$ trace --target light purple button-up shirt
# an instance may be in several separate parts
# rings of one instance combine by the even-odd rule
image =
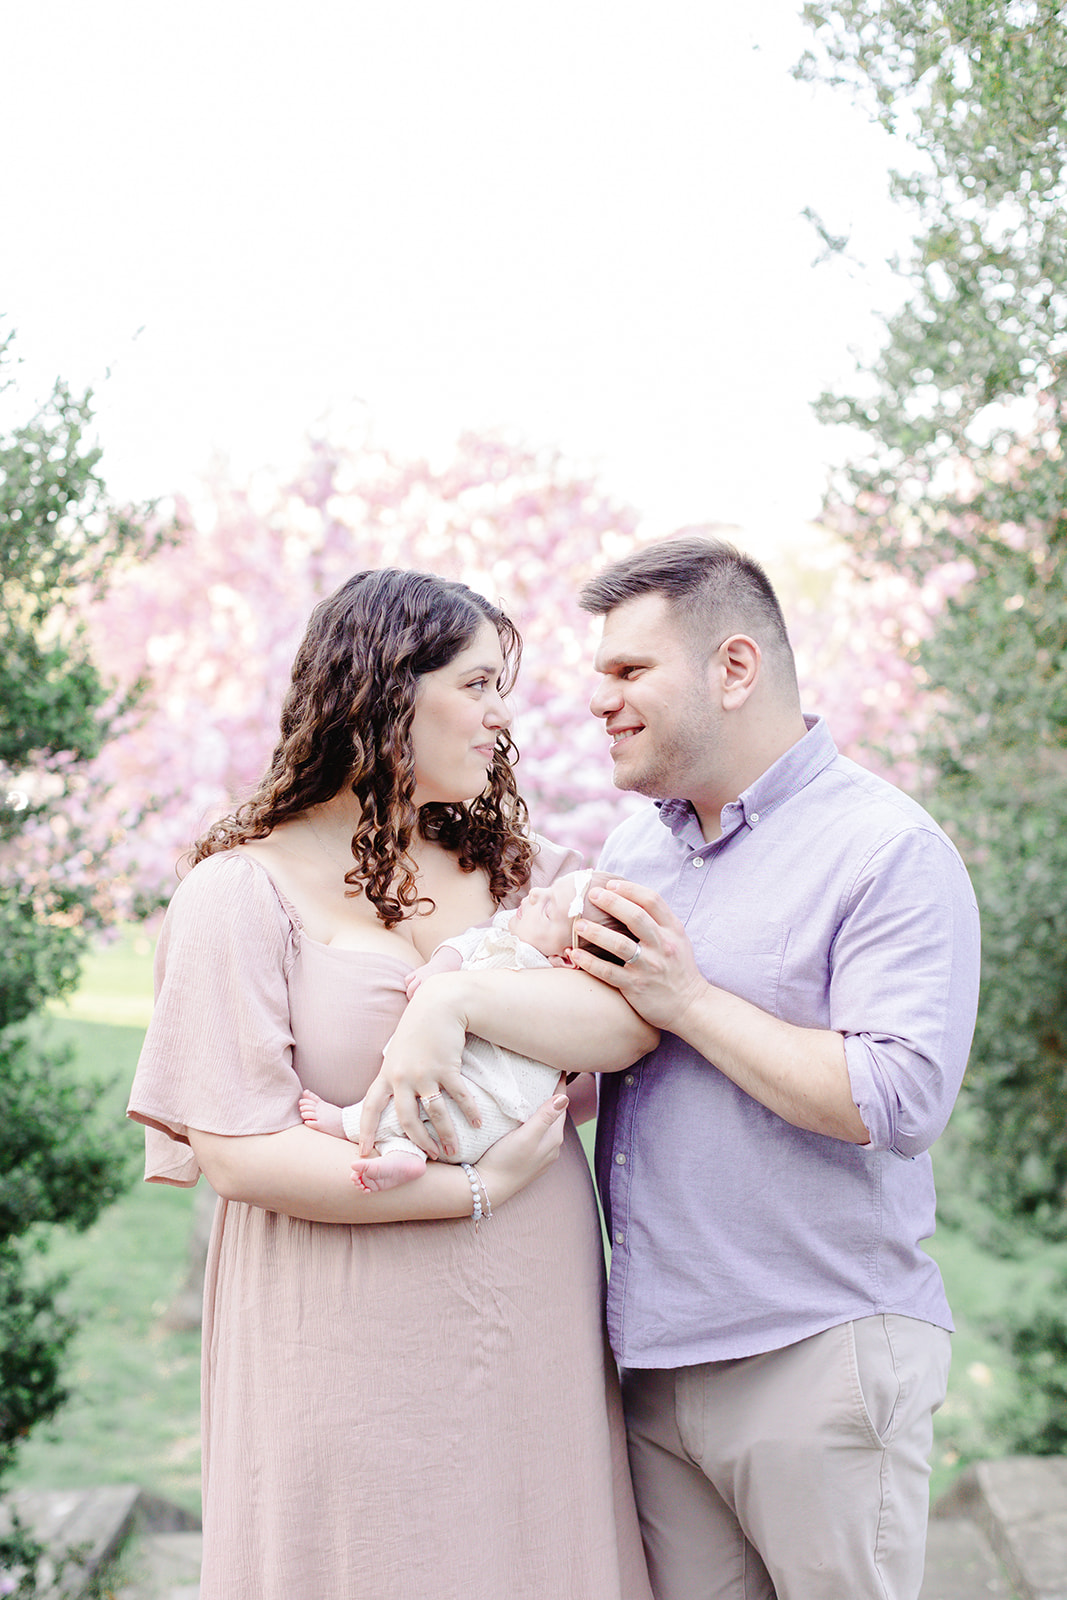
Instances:
[[[600,865],[659,891],[685,926],[707,980],[792,1024],[842,1033],[854,1099],[872,1140],[863,1147],[795,1128],[754,1100],[677,1037],[665,1032],[657,1049],[626,1073],[602,1076],[596,1167],[613,1247],[607,1307],[613,1346],[622,1366],[674,1367],[774,1350],[853,1318],[893,1311],[952,1328],[939,1270],[920,1244],[934,1229],[934,1192],[928,1147],[945,1125],[960,1085],[972,1037],[979,979],[978,912],[966,871],[952,843],[918,804],[838,753],[824,721],[808,718],[809,732],[721,814],[722,838],[705,843],[692,808],[681,800],[656,804],[627,820],[609,837]]]

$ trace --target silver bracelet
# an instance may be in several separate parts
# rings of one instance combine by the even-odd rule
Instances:
[[[479,1178],[473,1166],[467,1162],[457,1163],[466,1175],[471,1187],[473,1204],[471,1216],[476,1232],[483,1213]]]
[[[479,1170],[475,1167],[473,1170],[477,1176],[478,1182],[480,1186],[484,1202],[483,1214],[487,1220],[491,1220],[493,1213],[488,1192]]]

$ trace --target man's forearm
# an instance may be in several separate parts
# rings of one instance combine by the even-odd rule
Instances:
[[[860,1145],[869,1143],[869,1135],[853,1100],[842,1035],[829,1030],[803,1028],[790,1024],[723,990],[706,984],[682,1014],[674,1031],[750,1096],[794,1126]]]

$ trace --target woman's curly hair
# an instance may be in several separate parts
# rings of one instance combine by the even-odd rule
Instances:
[[[499,731],[486,789],[473,801],[415,806],[415,764],[411,733],[420,677],[448,665],[468,645],[486,620],[497,630],[505,661],[505,690],[513,684],[521,652],[521,636],[507,616],[465,585],[414,570],[378,569],[355,574],[314,609],[293,665],[291,683],[282,706],[280,740],[254,796],[196,841],[189,858],[192,864],[246,841],[264,838],[274,827],[350,788],[363,813],[352,840],[353,867],[344,875],[351,894],[365,893],[387,929],[433,903],[417,893],[415,864],[408,852],[416,833],[454,852],[462,871],[485,870],[494,901],[527,884],[532,853],[525,806],[518,794],[511,763],[518,753],[505,730]]]

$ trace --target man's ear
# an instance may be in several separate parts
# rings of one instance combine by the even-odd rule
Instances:
[[[714,659],[716,665],[724,709],[737,709],[744,704],[758,682],[762,659],[759,645],[752,637],[742,634],[735,634],[723,641]]]

